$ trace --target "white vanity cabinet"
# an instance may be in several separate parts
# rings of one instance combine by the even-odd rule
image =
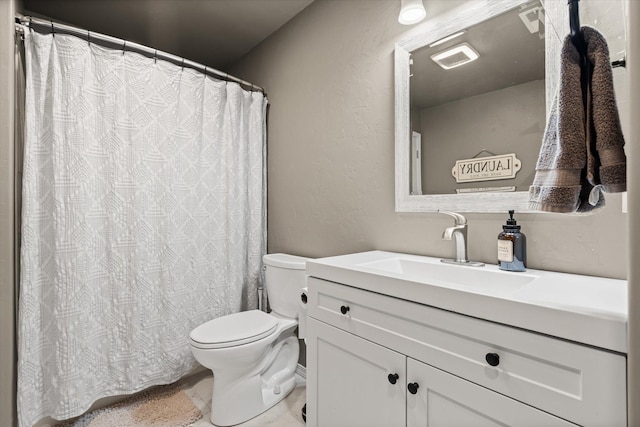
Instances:
[[[343,284],[308,277],[307,386],[307,424],[312,427],[470,426],[598,426],[607,427],[626,426],[626,358],[621,354],[448,311]]]
[[[314,406],[307,404],[307,426],[354,426],[371,427],[375,426],[396,427],[405,426],[406,376],[406,356],[313,319],[309,319],[307,340],[308,348],[313,348],[312,352],[307,354],[308,366],[313,362],[314,369],[312,390],[308,371],[308,396],[313,395]]]
[[[574,424],[470,382],[408,357],[407,362],[408,379],[413,387],[414,394],[409,394],[407,400],[407,427],[459,426],[480,427],[486,426],[553,427],[576,426]]]

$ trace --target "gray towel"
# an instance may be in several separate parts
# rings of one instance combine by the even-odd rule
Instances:
[[[624,141],[614,94],[612,72],[607,44],[603,36],[593,28],[581,27],[586,42],[591,78],[587,93],[587,112],[583,106],[580,79],[580,55],[568,36],[564,39],[561,54],[560,85],[548,119],[536,168],[536,174],[529,192],[529,209],[553,212],[588,212],[605,204],[601,192],[626,192],[626,159],[623,147]]]

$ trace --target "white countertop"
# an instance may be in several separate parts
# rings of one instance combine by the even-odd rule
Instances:
[[[440,259],[436,258],[379,251],[372,251],[311,260],[307,260],[307,274],[314,277],[479,318],[622,353],[627,353],[627,282],[622,280],[527,269],[526,273],[506,272],[493,265],[481,267],[451,266],[456,269],[469,269],[470,274],[485,275],[490,277],[485,286],[480,279],[477,287],[468,285],[458,286],[454,282],[448,283],[432,281],[425,275],[408,274],[369,267],[379,261],[400,259],[440,266]],[[511,276],[517,282],[528,283],[509,289],[508,285],[495,286],[490,283],[496,278],[508,284]]]

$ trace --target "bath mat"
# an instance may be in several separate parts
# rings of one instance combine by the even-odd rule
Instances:
[[[114,405],[92,411],[77,418],[54,426],[56,427],[185,427],[202,418],[202,413],[195,406],[183,389],[179,386],[174,384],[170,385],[153,387]]]

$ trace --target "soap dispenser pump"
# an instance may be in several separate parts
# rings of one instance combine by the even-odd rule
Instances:
[[[514,218],[514,210],[509,210],[510,217],[503,227],[503,231],[498,236],[498,244],[497,248],[499,269],[503,270],[519,272],[526,271],[526,238],[524,234],[520,232],[521,226],[519,226]]]

